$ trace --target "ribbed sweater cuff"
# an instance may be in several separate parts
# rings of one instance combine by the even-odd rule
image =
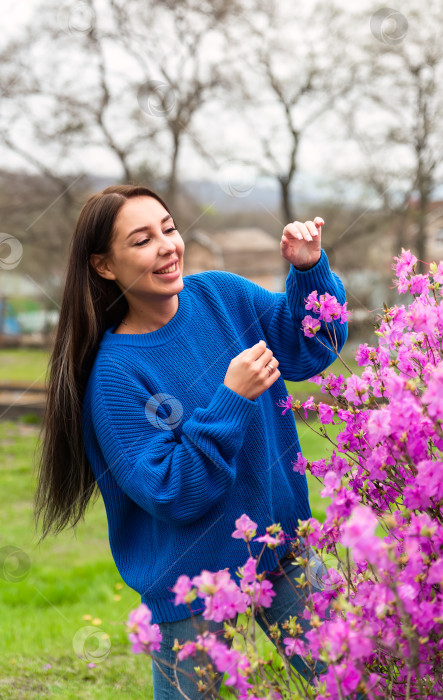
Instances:
[[[224,418],[231,423],[233,419],[237,423],[241,423],[246,427],[257,409],[258,405],[255,401],[246,398],[233,391],[222,382],[218,387],[207,408],[221,419]]]
[[[298,289],[305,299],[314,289],[320,290],[333,288],[335,284],[329,265],[329,261],[325,252],[322,248],[320,259],[311,269],[303,271],[296,268],[291,264],[288,281]]]

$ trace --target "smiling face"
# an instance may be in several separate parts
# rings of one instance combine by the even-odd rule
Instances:
[[[158,200],[152,197],[142,196],[128,199],[118,212],[114,225],[114,234],[111,244],[111,251],[107,256],[91,255],[91,262],[102,277],[114,280],[123,292],[131,307],[131,300],[152,302],[156,298],[175,295],[183,289],[183,266],[184,242],[176,228],[172,217]],[[159,273],[159,269],[174,265],[174,270],[169,273]]]

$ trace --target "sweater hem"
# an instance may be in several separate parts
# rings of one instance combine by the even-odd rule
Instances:
[[[188,606],[183,604],[175,605],[174,600],[174,594],[172,590],[167,598],[155,599],[141,594],[141,603],[146,604],[152,613],[152,624],[159,624],[169,622],[175,622],[189,618],[193,615],[201,615],[205,608],[203,599],[198,598]],[[295,530],[298,525],[298,520],[308,520],[312,515],[308,500],[300,509],[298,516],[280,523],[283,530],[287,536],[286,542],[272,551],[268,546],[264,550],[257,568],[257,574],[265,571],[269,574],[278,566],[275,554],[280,561],[291,549],[291,542],[296,539]],[[245,544],[245,559],[229,567],[231,577],[237,584],[239,580],[235,575],[237,568],[245,564],[249,556]]]

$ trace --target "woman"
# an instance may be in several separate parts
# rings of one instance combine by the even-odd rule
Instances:
[[[70,520],[75,527],[93,493],[101,492],[107,511],[110,547],[119,572],[129,587],[139,592],[163,634],[162,658],[174,662],[173,639],[191,639],[195,633],[187,606],[174,604],[173,586],[179,576],[228,568],[232,576],[248,557],[244,543],[231,537],[236,521],[244,512],[258,524],[258,536],[272,523],[280,523],[289,540],[275,550],[293,578],[300,573],[285,560],[297,522],[311,517],[306,477],[294,471],[291,464],[300,448],[292,412],[283,417],[276,403],[287,395],[284,380],[302,381],[325,369],[335,358],[323,326],[318,334],[325,346],[300,331],[305,299],[312,290],[335,295],[342,304],[346,298],[339,278],[331,272],[321,244],[321,222],[289,223],[282,232],[281,253],[291,264],[284,293],[272,293],[236,274],[212,270],[183,277],[184,243],[167,206],[159,196],[143,186],[112,186],[90,197],[82,209],[72,241],[58,329],[50,366],[49,390],[36,504],[36,518],[44,511],[44,538],[52,526],[59,532]],[[272,607],[258,621],[266,631],[268,622],[282,621],[299,610],[285,578],[272,574],[276,592]],[[153,664],[154,697],[181,697]],[[266,547],[257,570],[272,572],[276,566],[275,553]],[[179,679],[190,697],[203,697],[185,676]],[[339,324],[336,330],[340,348],[346,339],[346,326]],[[202,601],[198,597],[190,607],[201,621]],[[223,623],[207,623],[210,630],[223,631]],[[263,545],[251,542],[252,555],[258,555]],[[306,674],[303,662],[295,656],[293,665]],[[192,671],[192,658],[180,666]]]

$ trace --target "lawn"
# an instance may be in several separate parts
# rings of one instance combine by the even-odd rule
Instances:
[[[35,487],[32,465],[37,442],[38,426],[0,421],[0,488],[2,502],[0,511],[1,553],[0,608],[3,630],[0,640],[0,697],[6,699],[50,698],[119,700],[123,698],[152,698],[150,658],[132,654],[124,625],[130,611],[139,605],[140,597],[122,581],[113,561],[108,542],[106,513],[101,498],[88,509],[85,521],[78,525],[75,534],[65,531],[56,537],[50,537],[36,548],[32,517],[32,500]],[[16,378],[32,382],[44,375],[47,354],[37,351],[0,351],[0,380]],[[325,456],[329,446],[301,423],[299,433],[303,452],[309,459]],[[322,521],[328,500],[320,497],[321,484],[309,476],[312,512]],[[259,644],[272,651],[272,645],[260,631]],[[94,669],[87,666],[98,655]],[[79,658],[82,651],[89,658]],[[288,382],[288,393],[294,391]],[[229,693],[222,689],[224,696],[229,698]]]
[[[45,383],[45,375],[49,359],[49,355],[48,351],[41,349],[23,349],[0,349],[0,382],[16,382],[43,384]]]

